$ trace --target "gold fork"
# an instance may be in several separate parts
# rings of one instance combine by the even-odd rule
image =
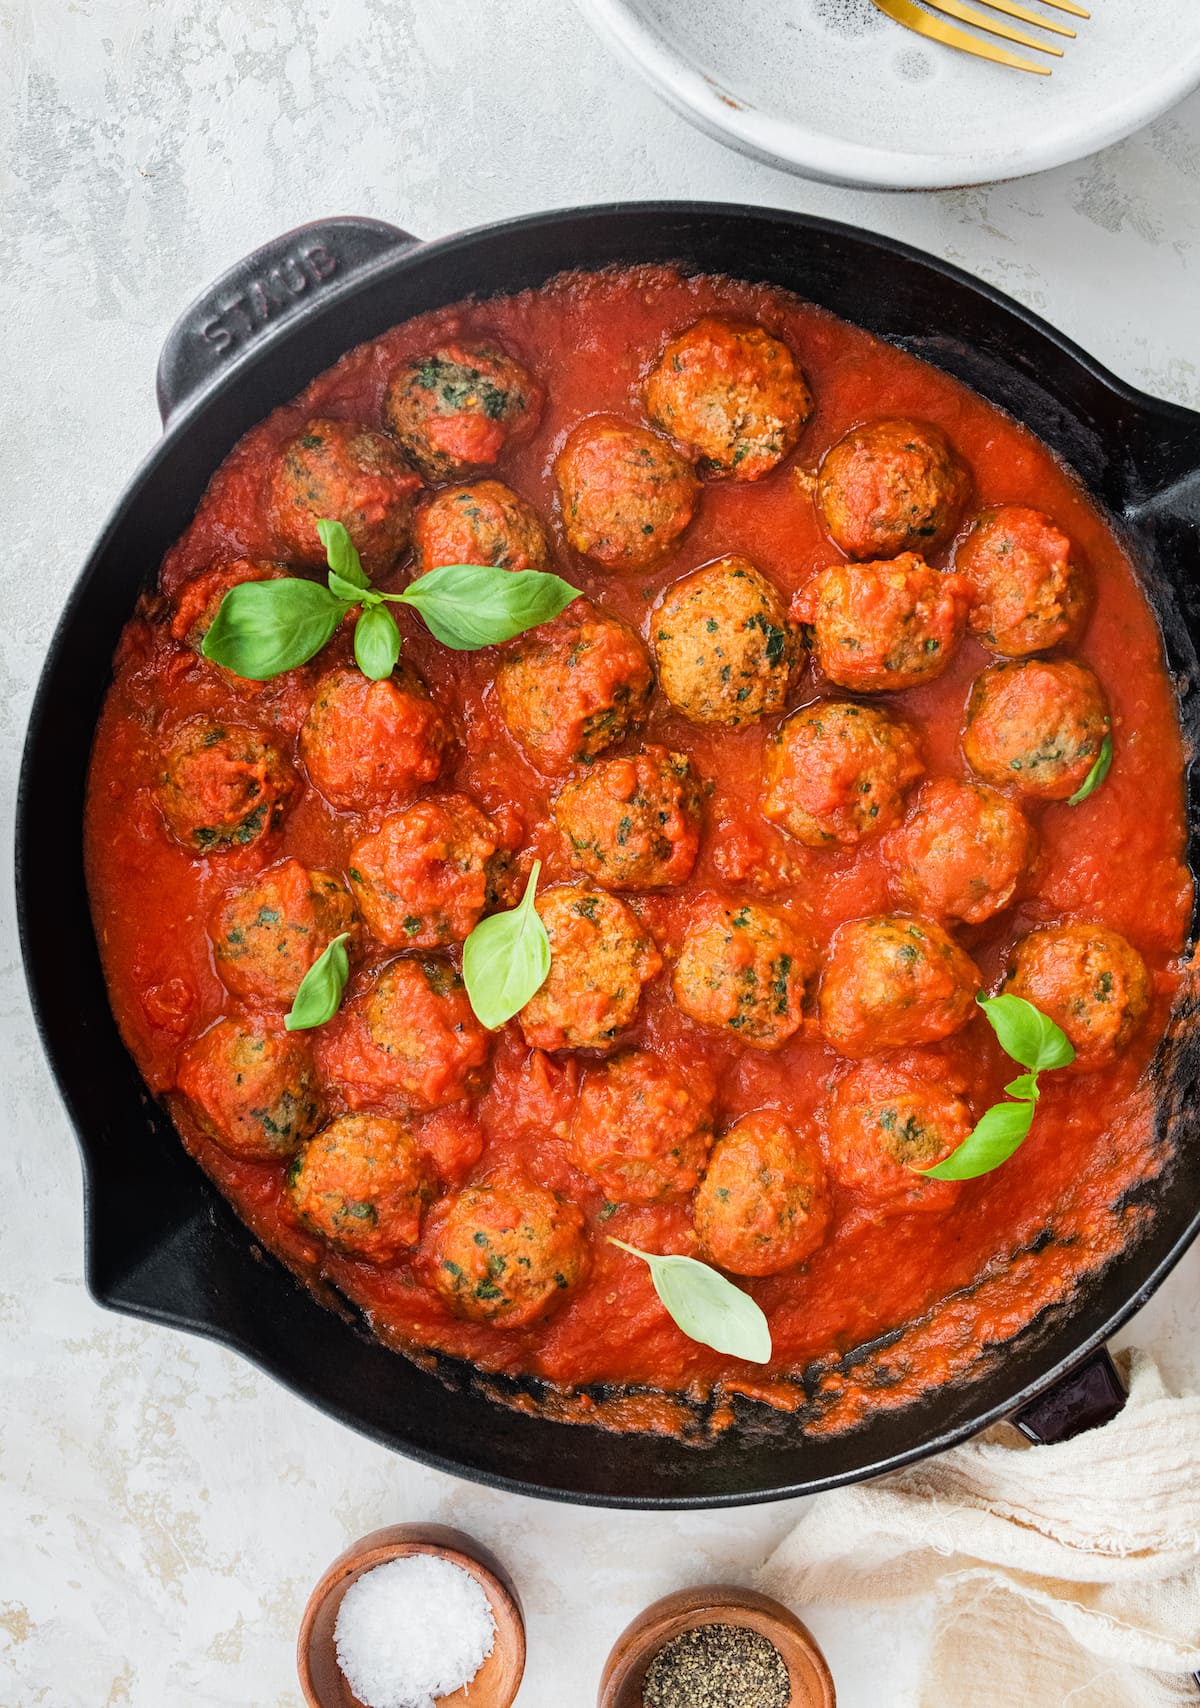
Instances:
[[[1051,75],[1050,67],[1021,57],[1002,47],[956,28],[937,13],[959,20],[993,36],[1060,58],[1062,49],[1001,22],[997,14],[1031,24],[1060,37],[1075,39],[1075,30],[1011,0],[982,0],[989,10],[984,12],[962,0],[925,0],[923,5],[911,0],[873,0],[877,8],[894,21],[924,37],[999,64],[1039,75]],[[1091,14],[1073,0],[1043,0],[1046,5],[1075,18],[1087,20]]]

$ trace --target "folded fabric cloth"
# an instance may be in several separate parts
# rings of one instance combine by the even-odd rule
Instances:
[[[913,1468],[817,1498],[758,1574],[761,1588],[795,1606],[882,1601],[933,1592],[934,1614],[930,1651],[922,1677],[919,1708],[1199,1708],[1200,1690],[1191,1675],[1200,1669],[1200,1394],[1171,1395],[1152,1359],[1136,1351],[1129,1356],[1129,1402],[1113,1422],[1058,1445],[1031,1445],[1006,1425]]]

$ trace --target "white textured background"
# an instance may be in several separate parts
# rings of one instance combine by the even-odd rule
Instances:
[[[503,216],[596,199],[691,196],[804,208],[896,234],[959,263],[1033,305],[1126,378],[1200,409],[1200,96],[1104,155],[1029,181],[934,195],[889,198],[812,186],[726,152],[675,118],[610,58],[561,0],[0,0],[0,490],[7,519],[0,614],[0,779],[6,864],[20,735],[43,651],[73,576],[122,481],[156,434],[152,370],[172,314],[210,277],[268,236],[318,214],[369,212],[431,236]],[[691,1580],[746,1575],[795,1514],[788,1505],[688,1518],[578,1511],[490,1493],[414,1467],[332,1425],[222,1350],[100,1313],[82,1289],[79,1166],[26,1012],[6,876],[0,978],[5,1130],[0,1159],[0,1701],[3,1707],[294,1708],[293,1634],[308,1586],[347,1539],[392,1519],[434,1517],[461,1524],[494,1545],[515,1572],[529,1613],[530,1663],[520,1708],[587,1708],[610,1640],[647,1600]],[[842,1708],[911,1708],[920,1647],[920,1607],[867,1617],[824,1612],[812,1620],[838,1676]],[[1194,1253],[1132,1330],[1179,1382],[1200,1380],[1200,1253]]]

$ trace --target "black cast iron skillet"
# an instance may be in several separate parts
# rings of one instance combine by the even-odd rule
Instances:
[[[1123,531],[1160,622],[1190,751],[1197,751],[1200,600],[1189,569],[1200,560],[1200,416],[1130,390],[1031,313],[964,274],[888,239],[804,216],[720,205],[671,203],[612,206],[526,218],[426,245],[373,220],[329,220],[283,236],[231,270],[181,317],[164,348],[157,384],[165,434],[120,500],[71,595],[51,647],[32,714],[21,779],[17,850],[20,923],[27,975],[45,1047],[81,1144],[85,1176],[87,1283],[106,1307],[207,1335],[237,1350],[335,1417],[429,1464],[531,1494],[600,1504],[669,1507],[728,1505],[802,1493],[877,1473],[950,1445],[1003,1416],[1016,1417],[1035,1439],[1072,1433],[1110,1414],[1121,1398],[1102,1343],[1145,1301],[1200,1229],[1200,1134],[1188,1104],[1200,1052],[1185,1014],[1157,1058],[1166,1169],[1142,1193],[1143,1223],[1130,1245],[1069,1307],[1049,1311],[1009,1344],[980,1352],[978,1377],[938,1389],[904,1410],[881,1409],[849,1434],[805,1437],[797,1421],[745,1404],[734,1429],[707,1445],[603,1432],[497,1406],[462,1364],[426,1372],[374,1343],[349,1316],[325,1309],[260,1247],[185,1152],[121,1043],[106,997],[83,881],[81,827],[89,749],[120,630],[167,548],[186,527],[211,474],[243,433],[353,346],[422,311],[463,298],[535,287],[563,269],[664,261],[780,285],[945,369],[1024,422],[1075,470]],[[1188,767],[1194,867],[1200,814],[1195,767]]]

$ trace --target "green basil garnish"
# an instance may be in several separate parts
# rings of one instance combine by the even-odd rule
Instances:
[[[687,1337],[724,1354],[760,1364],[768,1363],[773,1353],[769,1322],[757,1302],[710,1265],[686,1256],[651,1254],[609,1235],[608,1242],[647,1263],[658,1297],[676,1324]]]
[[[1090,796],[1104,781],[1111,767],[1113,756],[1113,746],[1111,734],[1106,734],[1099,753],[1088,774],[1078,790],[1068,798],[1067,804],[1073,806],[1079,804]]]
[[[355,657],[361,671],[372,680],[382,680],[390,676],[399,656],[401,644],[400,633],[394,618],[386,606],[379,604],[364,609],[356,624],[354,638]]]
[[[987,1110],[961,1145],[938,1165],[918,1171],[926,1177],[944,1180],[968,1180],[993,1171],[1013,1155],[1029,1133],[1040,1094],[1038,1073],[1067,1066],[1075,1060],[1075,1050],[1064,1032],[1032,1003],[1011,993],[988,999],[978,995],[977,1000],[1005,1052],[1028,1071],[1012,1080],[1004,1090],[1017,1101],[997,1104]]]
[[[239,583],[226,594],[201,644],[202,655],[244,678],[264,681],[307,662],[330,640],[348,605],[326,587],[297,577]]]
[[[321,519],[316,524],[318,536],[325,550],[331,578],[336,577],[358,590],[370,589],[370,581],[362,566],[358,551],[344,525],[331,519]]]
[[[463,951],[463,978],[474,1014],[486,1028],[497,1029],[513,1017],[539,990],[550,972],[551,954],[548,936],[533,903],[542,862],[535,860],[523,898],[515,909],[489,916],[480,922],[465,940]]]
[[[494,566],[459,564],[439,567],[417,578],[400,594],[385,597],[415,608],[437,640],[454,649],[469,651],[507,640],[560,614],[579,594],[579,590],[554,574],[531,570],[515,572]]]
[[[345,945],[350,933],[343,933],[333,939],[303,978],[285,1022],[287,1031],[311,1029],[329,1021],[338,1010],[349,975],[349,960]]]

